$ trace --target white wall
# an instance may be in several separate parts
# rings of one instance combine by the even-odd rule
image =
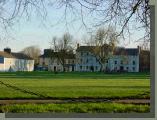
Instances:
[[[23,59],[9,58],[4,58],[4,62],[5,60],[4,65],[4,71],[33,71],[34,69],[34,60],[27,60]]]
[[[137,56],[121,56],[117,55],[119,56],[114,56],[109,59],[107,65],[104,64],[103,67],[104,70],[106,65],[110,71],[111,69],[111,71],[115,69],[116,67],[118,71],[119,69],[120,71],[120,67],[123,66],[124,70],[125,70],[129,72],[139,72],[139,55]],[[94,67],[94,71],[101,71],[100,70],[101,66],[99,62],[96,59],[96,57],[89,53],[87,55],[87,52],[82,52],[82,54],[81,56],[81,52],[77,52],[76,55],[76,71],[91,71],[90,66],[93,66]],[[135,61],[135,65],[133,65],[133,61]],[[115,64],[115,61],[117,61],[117,64]],[[123,61],[123,64],[121,64],[121,61]],[[82,69],[80,69],[80,66],[82,66]],[[87,60],[88,58],[88,63],[86,62]],[[82,62],[80,61],[82,58]],[[88,65],[88,70],[87,68]],[[96,69],[97,66],[97,70]],[[134,67],[134,71],[133,69]],[[128,70],[127,69],[128,67]]]
[[[91,71],[91,66],[95,67],[94,68],[94,71],[100,71],[101,66],[97,60],[95,59],[97,58],[90,53],[88,52],[82,52],[82,54],[81,56],[81,52],[77,52],[76,55],[76,71],[87,71],[87,72]],[[79,67],[82,66],[82,69]],[[82,63],[81,61],[82,58]],[[87,61],[88,59],[88,63]]]
[[[0,71],[4,71],[4,64],[1,64],[0,62]]]
[[[118,71],[119,69],[120,71],[120,66],[123,66],[125,68],[123,69],[129,72],[139,72],[139,55],[137,56],[114,56],[110,59],[109,59],[107,67],[108,65],[108,67],[111,71],[115,69],[116,67]],[[135,65],[133,65],[133,61],[135,61]],[[115,61],[117,61],[117,64],[115,64]],[[123,61],[123,64],[121,64],[121,61]],[[135,68],[133,71],[133,66]],[[127,69],[128,66],[128,71]]]
[[[43,64],[44,62],[46,67],[47,66],[49,71],[55,71],[55,67],[56,69],[56,71],[63,71],[63,66],[57,58],[51,58],[53,59],[47,58],[43,58],[41,57],[39,61],[39,65],[41,66],[45,66]],[[65,62],[65,64],[71,64],[75,64],[75,59],[66,59]],[[72,71],[72,66],[69,66],[69,68],[67,67],[65,67],[66,71]],[[75,67],[74,70],[75,72]],[[73,62],[74,60],[74,63]]]

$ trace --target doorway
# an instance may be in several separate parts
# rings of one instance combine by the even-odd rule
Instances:
[[[56,66],[54,66],[54,72],[56,72]]]
[[[124,71],[124,67],[122,66],[120,66],[120,71]]]

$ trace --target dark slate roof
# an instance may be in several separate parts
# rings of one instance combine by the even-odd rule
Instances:
[[[32,60],[33,59],[28,56],[22,53],[10,53],[10,54],[6,52],[2,51],[0,51],[0,56],[3,57],[7,58],[11,58],[24,59]]]
[[[85,52],[86,51],[91,52],[94,50],[92,49],[97,49],[97,47],[95,46],[82,46],[78,47],[76,51],[78,52],[82,52],[80,51]],[[105,44],[102,46],[102,49],[106,50],[104,49],[110,49],[112,47],[107,44]]]
[[[38,57],[42,58],[46,58],[53,57],[53,58],[58,57],[56,56],[60,53],[58,52],[54,52],[50,53],[46,53],[45,55],[45,53],[42,55]],[[65,53],[67,54],[64,54],[66,59],[75,59],[75,54],[69,53]],[[62,54],[61,52],[60,56]]]
[[[139,52],[138,48],[128,48],[120,47],[116,47],[113,53],[115,55],[129,55],[134,56],[139,54]],[[92,49],[96,47],[94,46],[82,46],[78,47],[76,51],[79,52],[92,52]],[[108,47],[110,46],[106,46],[105,48],[104,46],[104,50]]]
[[[16,57],[14,58],[23,59],[34,60],[32,58],[22,53],[10,53],[14,56]]]
[[[85,51],[88,52],[86,51],[90,52],[92,52],[90,51],[96,47],[94,46],[81,46],[79,47],[78,47],[76,51],[81,52],[81,51]]]
[[[114,55],[125,55],[136,56],[140,53],[139,52],[138,48],[118,48],[114,50]]]

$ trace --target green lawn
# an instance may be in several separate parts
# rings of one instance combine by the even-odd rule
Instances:
[[[113,99],[117,98],[121,99],[128,98],[150,98],[150,75],[147,73],[131,73],[115,74],[93,73],[76,73],[78,72],[70,73],[60,73],[56,74],[49,72],[16,72],[14,73],[0,73],[0,99],[23,99],[46,98],[56,98],[60,99],[73,98],[102,98]],[[149,112],[151,106],[147,105],[140,105],[112,103],[105,103],[101,102],[99,103],[95,103],[89,102],[91,103],[81,103],[47,104],[18,104],[0,105],[0,112],[59,112],[64,112],[89,113],[116,112],[120,113],[125,112]]]
[[[138,105],[126,104],[108,103],[75,103],[77,104],[71,103],[67,103],[69,104],[22,104],[8,105],[0,106],[0,112],[5,112],[5,113],[9,112],[16,113],[41,113],[45,112],[62,113],[112,113],[110,112],[119,113],[129,113],[134,112],[145,113],[150,112],[150,106],[148,105]]]
[[[117,98],[149,98],[150,94],[150,75],[146,73],[131,73],[115,74],[93,73],[62,73],[56,74],[49,72],[18,72],[16,73],[0,73],[0,81],[23,90],[35,93],[38,95],[29,94],[25,92],[8,87],[4,85],[0,84],[0,99],[13,98],[41,98],[40,94],[41,95],[46,98],[54,97],[61,98],[78,98],[82,97],[103,98],[108,98],[112,99]]]

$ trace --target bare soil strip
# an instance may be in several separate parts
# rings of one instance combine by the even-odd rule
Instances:
[[[49,100],[0,100],[0,105],[15,104],[28,104],[26,103],[39,104],[54,103],[58,104],[67,103],[77,103],[82,102],[80,103],[93,102],[97,103],[100,102],[106,102],[110,103],[108,102],[116,103],[131,104],[150,104],[150,100],[148,99],[128,99],[114,100],[98,99],[81,99],[83,100],[79,99],[78,100],[76,99],[59,100],[53,100],[47,99]]]
[[[113,100],[112,102],[118,103],[129,104],[150,104],[150,99],[122,99],[120,100]]]

